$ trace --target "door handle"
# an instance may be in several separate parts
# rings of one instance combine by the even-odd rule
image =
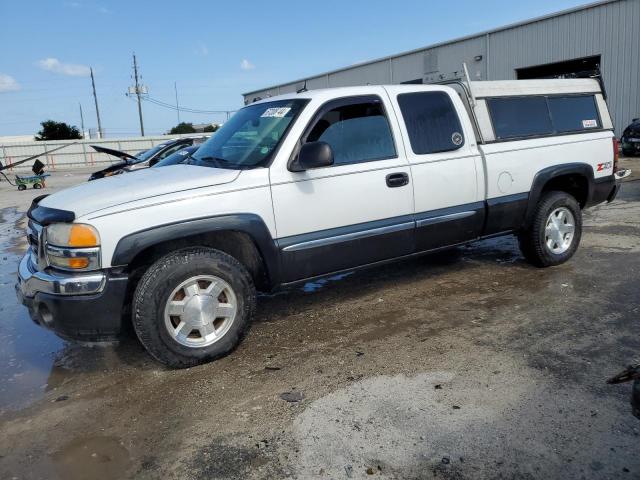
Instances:
[[[409,177],[407,173],[402,172],[398,173],[394,173],[386,175],[386,183],[389,188],[393,188],[405,186],[409,183]]]

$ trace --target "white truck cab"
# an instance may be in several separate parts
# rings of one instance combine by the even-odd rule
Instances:
[[[497,235],[517,234],[524,257],[539,267],[558,265],[572,257],[580,242],[583,208],[615,198],[622,173],[617,171],[617,146],[605,99],[597,79],[478,82],[443,85],[367,86],[308,91],[265,99],[244,107],[183,164],[96,180],[35,200],[29,212],[29,250],[20,263],[17,293],[35,321],[69,339],[98,340],[118,336],[125,322],[131,321],[139,338],[152,356],[170,367],[190,366],[225,355],[237,344],[248,325],[256,305],[256,289],[268,291],[317,277],[450,247]]]

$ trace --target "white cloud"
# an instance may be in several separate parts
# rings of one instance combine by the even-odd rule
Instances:
[[[244,70],[251,70],[255,68],[255,65],[250,62],[249,60],[245,59],[243,59],[240,64],[240,68]]]
[[[21,87],[15,79],[9,75],[0,73],[0,92],[7,92],[20,90]]]
[[[89,76],[90,71],[88,66],[78,64],[64,63],[55,58],[47,58],[37,62],[37,64],[41,69],[64,75],[73,76]]]
[[[195,52],[203,56],[207,56],[209,53],[208,47],[203,43],[199,43]]]

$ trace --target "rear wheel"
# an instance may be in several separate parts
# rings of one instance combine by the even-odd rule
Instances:
[[[176,368],[189,367],[218,358],[230,352],[239,342],[255,310],[256,298],[255,288],[248,272],[236,259],[223,252],[207,248],[191,248],[174,252],[160,259],[151,266],[140,280],[133,299],[133,324],[138,338],[152,356],[165,365]]]
[[[582,219],[580,207],[574,197],[565,192],[553,191],[544,194],[537,205],[532,222],[528,228],[519,234],[519,242],[522,253],[529,262],[540,267],[554,266],[564,263],[572,257],[577,249],[580,242],[582,230]]]

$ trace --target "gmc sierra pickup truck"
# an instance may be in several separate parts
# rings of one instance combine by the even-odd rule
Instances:
[[[256,290],[269,291],[317,277],[425,253],[499,235],[517,235],[524,257],[538,267],[556,266],[570,259],[580,244],[583,209],[616,197],[622,172],[617,171],[617,146],[609,113],[599,82],[593,79],[476,82],[435,85],[364,86],[298,92],[261,100],[241,109],[185,163],[88,182],[35,200],[28,213],[28,250],[20,264],[16,290],[34,321],[66,338],[93,341],[117,337],[129,321],[149,354],[170,367],[187,367],[223,356],[239,342],[256,308]]]

